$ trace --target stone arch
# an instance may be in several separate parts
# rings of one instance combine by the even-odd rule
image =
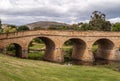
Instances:
[[[96,61],[97,59],[104,60],[110,60],[113,54],[112,53],[113,50],[115,45],[114,46],[114,42],[109,39],[105,38],[99,38],[101,39],[97,39],[92,45],[97,44],[98,46],[97,50],[96,50],[95,54],[93,54]]]
[[[22,57],[22,46],[20,44],[16,43],[9,43],[8,45],[7,43],[6,50],[6,54],[7,52],[7,47],[11,46],[9,45],[14,45],[15,55],[14,56],[18,57]]]
[[[28,43],[28,46],[26,47],[29,47],[30,42],[36,38],[37,38],[41,39],[44,43],[45,45],[45,49],[44,58],[43,59],[48,61],[54,58],[53,57],[53,56],[55,48],[55,43],[52,39],[48,37],[45,37],[41,36],[43,37],[39,36],[38,37],[34,37],[31,39],[30,40]]]
[[[66,39],[63,43],[62,46],[63,46],[65,42],[70,40],[73,44],[72,55],[71,54],[72,61],[78,61],[76,60],[81,61],[86,49],[86,42],[83,40],[79,38],[68,38],[70,39]],[[63,56],[63,54],[61,55]],[[64,58],[65,57],[63,57],[63,58]]]

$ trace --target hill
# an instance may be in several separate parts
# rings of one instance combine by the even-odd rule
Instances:
[[[38,21],[40,22],[36,22],[28,24],[26,25],[30,28],[28,29],[34,29],[35,27],[46,28],[54,26],[54,27],[67,26],[71,26],[68,24],[62,23],[49,21]]]
[[[40,61],[31,60],[15,58],[16,57],[11,57],[0,54],[0,81],[120,81],[120,73],[111,69],[105,67],[97,66],[83,66],[67,65],[63,65],[51,63]]]

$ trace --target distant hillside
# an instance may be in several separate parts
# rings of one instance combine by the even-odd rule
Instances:
[[[33,29],[37,27],[43,28],[54,27],[67,26],[71,26],[68,24],[62,23],[49,21],[38,21],[40,22],[36,22],[28,24],[26,25],[30,28],[28,29]]]

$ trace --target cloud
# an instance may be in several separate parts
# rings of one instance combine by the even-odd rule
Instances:
[[[108,19],[110,22],[115,23],[120,22],[120,17],[116,17],[118,18],[114,18]]]
[[[90,18],[91,13],[95,10],[96,10],[100,11],[106,14],[107,18],[108,19],[120,17],[119,15],[120,11],[119,12],[120,5],[120,1],[118,0],[111,0],[107,1],[103,0],[1,0],[0,7],[0,18],[2,19],[3,23],[8,23],[20,25],[18,24],[25,24],[37,21],[47,20],[52,21],[58,21],[68,23],[78,22],[83,21],[89,20]],[[113,19],[112,23],[114,21]]]

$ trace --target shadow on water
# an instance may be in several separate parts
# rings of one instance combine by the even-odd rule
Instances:
[[[98,59],[97,61],[91,62],[85,62],[76,60],[64,63],[64,64],[68,66],[75,65],[79,65],[92,66],[105,68],[110,69],[114,71],[120,72],[120,62],[111,61]]]
[[[73,65],[93,65],[93,63],[91,62],[86,62],[78,60],[70,60],[72,61],[68,61],[61,64],[63,64],[70,65],[68,64]]]
[[[91,62],[78,60],[73,60],[66,62],[64,62],[64,64],[68,64],[77,65],[88,65],[92,66],[101,65],[108,65],[118,63],[120,63],[120,62],[107,60],[103,59],[96,59],[95,61]]]
[[[94,60],[93,65],[105,65],[113,63],[115,61],[112,61],[104,59],[95,59],[95,62]]]

